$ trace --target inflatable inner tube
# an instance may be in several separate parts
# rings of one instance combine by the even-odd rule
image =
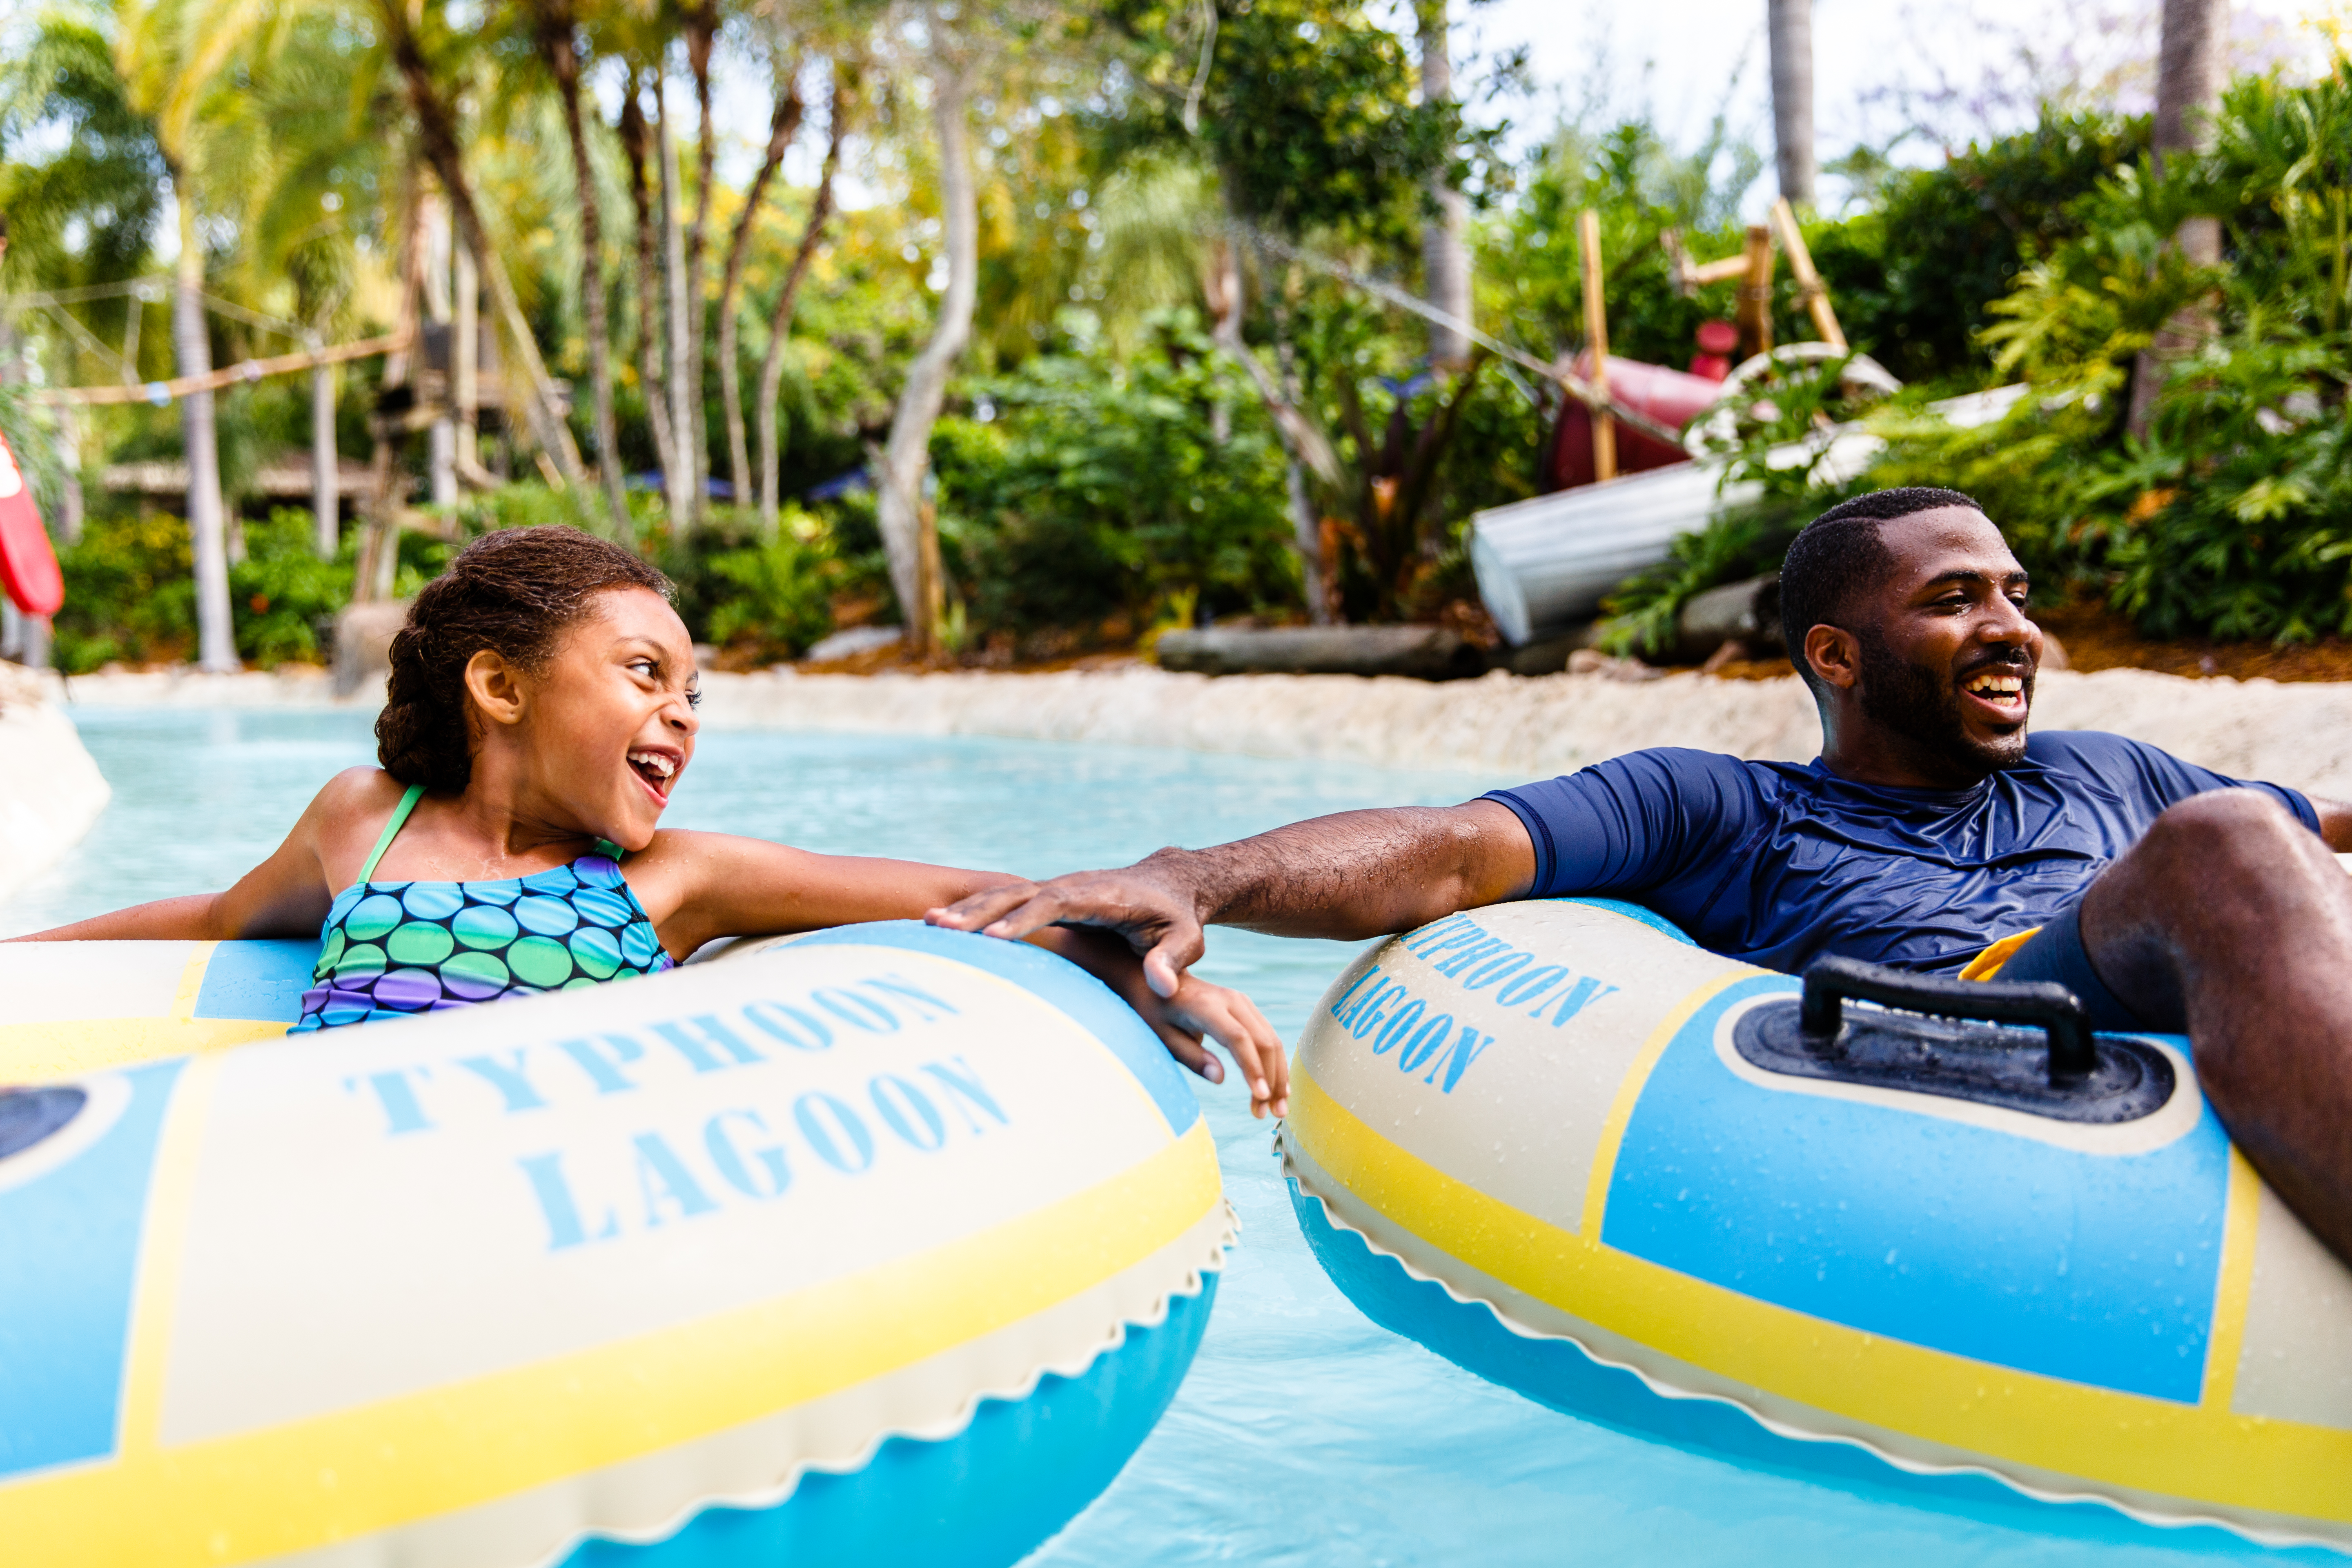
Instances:
[[[8,1026],[14,1089],[0,1093],[0,1531],[10,1564],[320,1563],[515,1568],[554,1563],[1013,1563],[1062,1526],[1113,1478],[1171,1399],[1202,1333],[1230,1226],[1213,1143],[1188,1082],[1145,1025],[1095,980],[1040,949],[898,922],[835,931],[656,976],[311,1036],[223,1046],[292,1020],[307,965],[279,948],[158,943],[7,946],[8,966],[114,982],[34,993],[49,1023]],[[72,1075],[34,1081],[42,1029]]]
[[[1281,1146],[1300,1220],[1327,1270],[1370,1316],[1477,1373],[1557,1408],[1685,1445],[2059,1532],[2147,1541],[2146,1525],[2216,1524],[2259,1541],[2352,1547],[2352,1278],[2238,1156],[2199,1092],[2185,1037],[2059,1037],[2055,1085],[2045,1032],[1948,1023],[1843,1003],[1837,1061],[1804,1046],[1799,980],[1708,954],[1647,911],[1602,900],[1541,900],[1470,910],[1381,944],[1339,976],[1303,1034]]]

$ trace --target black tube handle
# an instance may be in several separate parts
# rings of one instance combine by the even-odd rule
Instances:
[[[1842,1002],[1850,997],[1916,1013],[2040,1027],[2047,1033],[2049,1081],[2053,1088],[2080,1083],[2097,1065],[2092,1033],[2084,1005],[2072,991],[2053,982],[1976,982],[1903,971],[1839,955],[1817,959],[1804,973],[1800,1026],[1809,1047],[1825,1055],[1833,1052],[1842,1031]]]

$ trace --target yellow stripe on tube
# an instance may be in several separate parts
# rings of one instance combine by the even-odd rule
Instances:
[[[2233,1145],[2231,1150],[2221,1253],[2200,1403],[2206,1408],[2226,1413],[2231,1409],[2245,1335],[2253,1281],[2255,1248],[2261,1205],[2261,1181],[2242,1154]]]
[[[19,1085],[50,1082],[170,1058],[212,1051],[284,1036],[289,1026],[282,1022],[226,1018],[202,1019],[149,1016],[58,1021],[26,1024],[0,1024],[0,1082]]]
[[[1199,1223],[1223,1199],[1213,1144],[1204,1121],[1122,1173],[1083,1193],[935,1250],[777,1300],[548,1362],[288,1426],[170,1449],[141,1448],[121,1459],[0,1487],[0,1532],[13,1563],[136,1563],[143,1568],[255,1561],[456,1510],[688,1441],[872,1379],[1015,1322],[1137,1265]],[[125,1402],[152,1432],[156,1366],[147,1292],[168,1292],[167,1268],[142,1279],[142,1329]]]
[[[1497,1201],[1391,1143],[1301,1073],[1295,1074],[1286,1135],[1359,1201],[1413,1235],[1511,1288],[1681,1363],[1840,1418],[1827,1429],[1863,1427],[1906,1435],[1947,1454],[1951,1466],[1992,1461],[2114,1487],[2266,1515],[2352,1523],[2352,1432],[2234,1415],[2211,1404],[2195,1406],[2098,1390],[1938,1352],[1770,1305],[1636,1258]]]

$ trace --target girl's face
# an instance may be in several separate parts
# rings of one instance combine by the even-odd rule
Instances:
[[[673,788],[692,756],[698,722],[693,712],[698,675],[688,629],[662,596],[646,588],[605,590],[593,597],[589,613],[568,631],[531,687],[518,735],[531,756],[530,773],[540,787],[557,798],[580,826],[634,852],[648,845]]]

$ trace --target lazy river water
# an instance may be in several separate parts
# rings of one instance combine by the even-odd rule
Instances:
[[[2220,1531],[2146,1532],[2124,1546],[2040,1533],[2031,1515],[1988,1524],[1661,1447],[1542,1409],[1372,1325],[1336,1290],[1307,1250],[1270,1152],[1267,1124],[1251,1121],[1237,1089],[1200,1089],[1244,1236],[1230,1260],[1203,1350],[1172,1408],[1108,1494],[1031,1561],[1040,1564],[1544,1563],[1809,1564],[1835,1560],[1931,1568],[1960,1564],[2184,1563],[2251,1551]],[[708,731],[667,822],[770,837],[815,849],[900,856],[1038,874],[1128,861],[1164,843],[1212,843],[1317,813],[1379,804],[1447,804],[1501,780],[1174,752],[978,740]],[[0,909],[0,935],[16,934],[133,901],[222,886],[266,854],[332,770],[373,760],[368,715],[352,712],[79,710],[75,719],[116,795],[95,831],[65,863]],[[1217,932],[1203,973],[1250,991],[1288,1040],[1350,952],[1347,946]],[[2327,1553],[2275,1555],[2341,1563]]]

